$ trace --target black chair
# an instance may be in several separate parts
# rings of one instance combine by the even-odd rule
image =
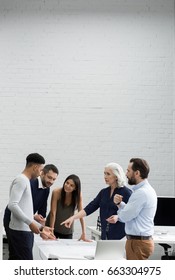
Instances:
[[[98,216],[97,220],[97,224],[96,229],[100,231],[101,231],[101,223],[100,216]]]
[[[169,252],[168,248],[169,249],[172,247],[168,244],[164,243],[160,243],[158,244],[164,248],[164,251],[165,255],[161,256],[161,260],[174,260],[175,258],[175,256],[174,255],[170,255]]]

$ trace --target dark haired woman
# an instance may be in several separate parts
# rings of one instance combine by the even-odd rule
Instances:
[[[51,200],[51,209],[46,221],[46,225],[50,225],[51,228],[54,228],[54,234],[57,238],[68,239],[72,239],[73,235],[73,225],[69,228],[64,227],[66,226],[60,225],[64,220],[73,215],[76,209],[79,211],[83,209],[82,201],[81,184],[79,177],[76,175],[72,174],[67,177],[64,182],[62,188],[57,188],[53,190]],[[79,240],[82,240],[87,241],[85,235],[85,226],[84,219],[80,217],[81,229],[82,227],[82,232],[81,236]]]

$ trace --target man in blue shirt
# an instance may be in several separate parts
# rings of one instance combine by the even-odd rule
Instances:
[[[119,215],[114,215],[109,218],[108,222],[115,223],[118,221],[125,223],[125,229],[127,241],[126,242],[126,258],[129,260],[147,260],[154,250],[154,242],[152,237],[154,230],[154,217],[156,212],[157,204],[157,197],[154,189],[152,188],[147,179],[150,169],[148,163],[144,159],[136,158],[132,158],[129,163],[127,170],[126,175],[128,179],[128,183],[133,186],[132,188],[133,192],[129,199],[126,205],[122,200],[122,196],[118,195],[114,195],[114,202],[118,207],[119,209],[117,213]]]

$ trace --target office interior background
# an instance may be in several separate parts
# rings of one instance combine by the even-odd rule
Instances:
[[[3,211],[8,201],[9,187],[14,177],[23,170],[26,156],[32,152],[37,152],[43,155],[48,163],[53,163],[58,167],[60,174],[52,189],[62,186],[63,182],[68,175],[74,173],[81,177],[84,206],[105,186],[104,177],[104,166],[110,162],[117,162],[126,170],[130,157],[143,157],[149,162],[151,169],[149,180],[159,196],[175,196],[175,128],[174,53],[175,17],[173,0],[48,0],[0,0],[0,32],[1,36],[0,53],[0,159],[0,170],[1,184],[0,207]],[[85,219],[87,225],[96,225],[98,211]],[[80,228],[78,220],[75,224],[75,238],[80,235]]]

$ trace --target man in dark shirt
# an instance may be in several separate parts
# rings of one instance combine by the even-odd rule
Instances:
[[[47,164],[49,165],[45,165],[39,177],[30,180],[31,190],[33,203],[33,207],[34,219],[42,225],[46,224],[45,223],[46,214],[47,210],[47,202],[50,191],[50,188],[53,184],[57,178],[59,172],[56,166],[52,164]],[[3,219],[4,228],[6,233],[9,251],[9,260],[13,260],[13,247],[11,243],[10,244],[9,233],[9,224],[11,215],[11,211],[6,206]]]
[[[51,164],[47,164],[44,168],[41,174],[37,179],[33,180],[30,181],[33,201],[34,219],[38,222],[45,225],[45,221],[47,209],[47,202],[50,191],[50,188],[53,184],[57,178],[59,172],[58,171],[57,167]]]

